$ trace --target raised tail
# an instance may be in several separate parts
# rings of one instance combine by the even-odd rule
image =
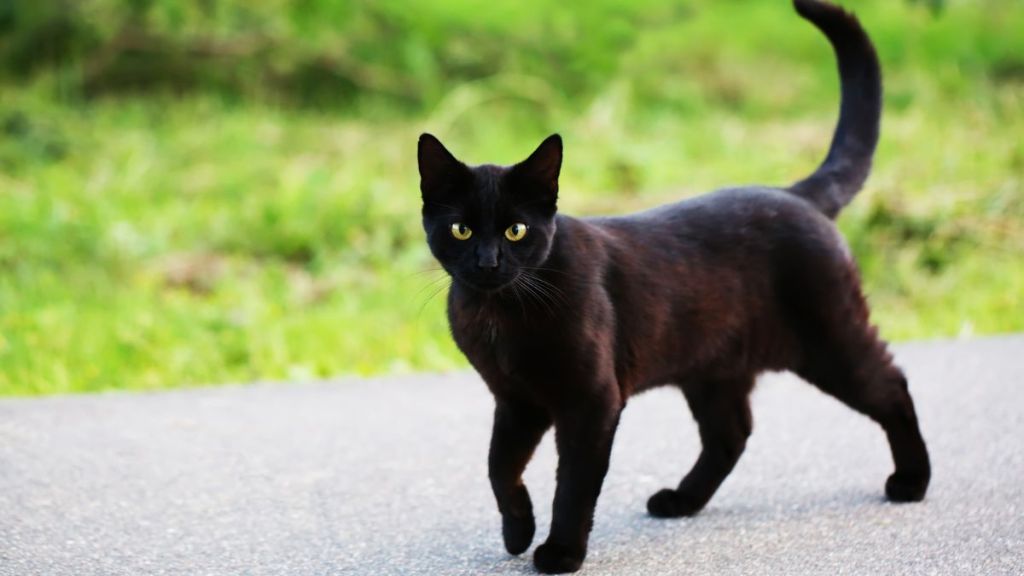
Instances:
[[[882,84],[880,67],[875,50],[868,36],[854,16],[837,6],[816,0],[793,0],[798,13],[822,31],[831,43],[837,57],[841,86],[841,104],[839,117],[831,146],[825,159],[813,174],[791,186],[788,190],[813,204],[829,217],[834,219],[842,208],[849,203],[867,179],[878,139],[882,102]]]

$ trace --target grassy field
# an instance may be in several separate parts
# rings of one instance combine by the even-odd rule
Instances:
[[[538,1],[481,13],[480,2],[420,3],[414,20],[396,2],[380,2],[384,16],[355,1],[349,14],[336,17],[364,35],[348,34],[361,67],[336,100],[322,95],[326,82],[302,93],[320,96],[300,101],[268,85],[210,81],[198,88],[97,89],[82,64],[6,76],[0,86],[0,395],[153,388],[259,380],[460,368],[465,364],[450,341],[443,312],[445,278],[426,252],[420,225],[414,142],[420,131],[438,134],[456,154],[470,162],[517,162],[542,139],[557,130],[566,141],[561,210],[576,214],[622,213],[737,183],[787,184],[810,172],[825,153],[839,102],[833,57],[822,37],[781,2],[640,2],[625,10],[610,1],[580,22],[571,3],[545,15]],[[863,192],[839,220],[861,267],[882,333],[895,341],[1024,330],[1024,3],[950,1],[938,15],[921,5],[879,0],[855,3],[875,39],[886,73],[886,112],[875,172]],[[331,50],[338,40],[313,17],[277,31],[295,51]],[[164,25],[204,33],[202,14]],[[375,44],[391,50],[359,60]],[[236,38],[210,22],[211,33]]]

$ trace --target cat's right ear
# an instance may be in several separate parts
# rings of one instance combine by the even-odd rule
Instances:
[[[418,144],[418,159],[419,171],[421,179],[420,185],[423,201],[447,194],[453,187],[458,176],[465,173],[466,167],[450,153],[438,139],[429,133],[425,133],[420,136]]]

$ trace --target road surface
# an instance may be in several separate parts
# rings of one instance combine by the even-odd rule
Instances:
[[[485,470],[492,400],[474,373],[301,384],[268,384],[179,391],[0,400],[0,575],[111,575],[530,574],[532,551],[516,559],[505,554]],[[743,459],[704,512],[691,520],[656,520],[644,514],[647,495],[679,481],[699,449],[695,427],[679,393],[665,388],[633,399],[624,414],[582,575],[669,574],[1024,574],[1024,335],[967,341],[908,344],[896,347],[897,359],[906,367],[934,467],[933,485],[924,504],[892,505],[883,501],[883,484],[891,465],[883,434],[874,424],[790,376],[763,377],[754,396],[755,430]],[[538,513],[538,544],[547,533],[555,460],[549,435],[526,474]]]

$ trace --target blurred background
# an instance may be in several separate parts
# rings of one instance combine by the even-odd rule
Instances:
[[[518,162],[552,131],[567,142],[560,208],[581,215],[633,211],[735,183],[787,184],[811,172],[827,149],[838,108],[837,68],[825,39],[783,0],[494,1],[486,0],[4,0],[0,2],[0,394],[31,394],[463,368],[444,319],[445,276],[436,271],[422,238],[415,144],[420,131],[432,131],[469,164]],[[1016,0],[847,0],[877,43],[886,77],[885,122],[873,177],[839,221],[860,264],[881,333],[894,340],[956,337],[1024,330],[1024,2]]]

